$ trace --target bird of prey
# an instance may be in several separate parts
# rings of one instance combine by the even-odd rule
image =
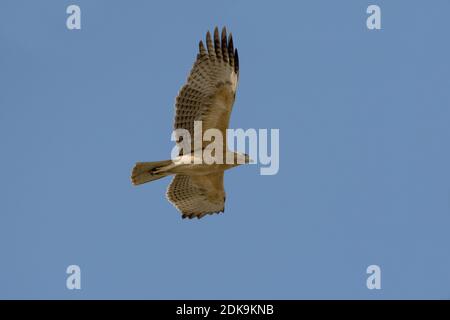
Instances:
[[[225,199],[224,182],[224,171],[242,164],[251,162],[249,156],[245,154],[229,151],[226,142],[226,132],[235,98],[239,75],[239,67],[238,52],[234,47],[231,32],[228,37],[225,26],[220,36],[216,26],[213,39],[209,31],[206,35],[206,50],[203,41],[199,41],[199,51],[186,83],[181,89],[176,97],[174,129],[184,129],[194,138],[194,121],[202,121],[201,137],[206,130],[213,128],[221,131],[224,140],[223,147],[223,156],[234,160],[230,163],[225,160],[221,163],[208,164],[201,160],[196,162],[196,152],[200,147],[203,151],[206,146],[204,141],[196,148],[192,140],[191,152],[186,152],[180,147],[181,139],[177,141],[180,152],[177,158],[170,160],[151,162],[137,162],[133,168],[131,177],[133,185],[138,185],[159,179],[171,175],[175,175],[167,190],[166,195],[168,199],[181,213],[183,218],[201,218],[208,214],[224,212]]]

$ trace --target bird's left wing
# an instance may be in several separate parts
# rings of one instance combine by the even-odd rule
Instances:
[[[239,62],[237,48],[235,50],[231,33],[228,37],[225,27],[222,31],[221,37],[219,37],[219,32],[216,26],[214,33],[214,42],[208,32],[206,38],[206,48],[201,40],[199,44],[199,53],[188,78],[187,82],[181,89],[176,99],[176,112],[175,116],[174,129],[185,129],[190,133],[191,139],[191,151],[194,151],[194,121],[202,121],[202,130],[201,134],[208,129],[213,128],[219,129],[225,138],[225,132],[228,127],[229,120],[235,98],[235,94],[237,89],[239,69]],[[206,146],[202,144],[202,149]]]
[[[211,214],[215,213],[224,212],[225,194],[223,183],[223,179],[224,175],[223,172],[208,175],[190,176],[178,174],[175,176],[168,188],[166,195],[168,199],[182,214],[182,218],[201,218],[207,214]]]

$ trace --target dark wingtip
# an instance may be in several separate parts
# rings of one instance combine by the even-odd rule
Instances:
[[[213,44],[210,31],[207,31],[206,38],[206,44],[208,52],[209,55],[212,56],[214,55],[214,51]]]
[[[214,41],[218,41],[219,39],[219,30],[217,26],[216,26],[214,30]],[[220,42],[219,43],[220,45]]]
[[[235,72],[238,73],[239,69],[239,61],[237,49],[234,48],[233,36],[231,32],[227,34],[227,29],[224,25],[220,33],[218,26],[215,26],[213,32],[207,31],[206,36],[206,44],[202,41],[200,41],[199,46],[200,56],[204,54],[209,54],[210,59],[215,59],[222,60],[227,63],[229,63],[233,67]]]
[[[207,52],[204,45],[203,41],[200,41],[199,44],[199,56],[203,56],[207,55]]]
[[[221,37],[221,38],[222,56],[224,61],[227,62],[228,62],[228,55],[227,38],[227,34],[226,29],[227,28],[223,27]]]
[[[216,26],[214,30],[214,47],[216,55],[216,56],[220,61],[222,57],[222,55],[221,50],[222,52],[221,45],[221,44],[219,36],[219,30],[217,26]]]
[[[235,54],[234,52],[235,58],[234,56],[235,62],[235,72],[238,73],[239,71],[239,60],[238,51],[239,50],[235,49]]]
[[[233,54],[234,54],[234,46],[232,34],[231,32],[228,37],[228,48],[230,53]]]
[[[200,40],[199,43],[199,49],[201,53],[203,51],[204,53],[205,49],[204,44],[202,40]]]

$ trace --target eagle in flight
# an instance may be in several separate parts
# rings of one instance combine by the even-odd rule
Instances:
[[[226,197],[224,189],[224,171],[242,164],[251,162],[249,155],[228,151],[226,140],[226,129],[228,128],[230,116],[235,99],[239,75],[239,67],[238,52],[234,47],[231,32],[228,37],[225,26],[220,36],[216,26],[213,40],[209,31],[206,35],[206,50],[203,41],[199,41],[199,52],[186,83],[181,89],[176,97],[174,129],[184,129],[189,133],[190,137],[194,137],[194,122],[201,121],[201,138],[206,130],[214,128],[220,131],[224,140],[221,151],[224,157],[230,157],[233,161],[208,164],[201,160],[196,162],[197,152],[200,147],[202,152],[207,146],[203,140],[199,146],[192,141],[186,142],[192,145],[188,153],[181,147],[182,139],[178,139],[179,156],[175,159],[155,162],[137,162],[132,171],[131,181],[135,185],[139,185],[171,175],[175,175],[167,190],[166,197],[181,213],[183,218],[201,218],[208,214],[224,212],[224,206]]]

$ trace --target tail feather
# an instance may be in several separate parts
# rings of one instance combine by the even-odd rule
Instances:
[[[132,171],[131,178],[133,185],[138,185],[146,183],[152,181],[160,179],[171,174],[172,173],[166,172],[156,172],[160,169],[171,164],[173,162],[170,160],[163,160],[165,161],[147,162],[140,162],[136,163]]]

